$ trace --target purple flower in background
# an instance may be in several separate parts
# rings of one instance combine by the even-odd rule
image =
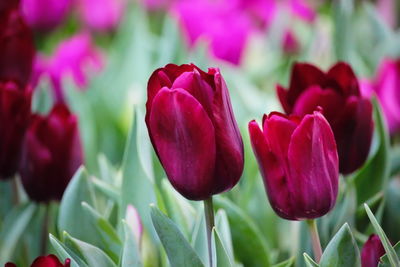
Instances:
[[[298,53],[300,49],[300,45],[298,41],[296,36],[295,36],[294,32],[289,29],[287,30],[286,30],[283,36],[282,43],[282,49],[285,53],[289,55]]]
[[[235,1],[218,1],[214,2],[208,1],[194,0],[196,1],[184,1],[180,2],[174,7],[179,17],[180,21],[190,45],[192,46],[200,39],[208,41],[213,55],[217,58],[230,62],[236,65],[240,63],[241,57],[252,29],[250,19],[240,9],[236,8]]]
[[[364,81],[361,86],[363,93],[368,97],[372,92],[376,93],[379,99],[389,127],[391,134],[393,134],[400,131],[400,59],[396,60],[387,59],[382,61],[378,69],[376,77],[371,81]]]
[[[88,72],[97,72],[101,70],[103,65],[103,59],[101,54],[93,44],[90,35],[84,33],[80,33],[60,43],[56,49],[53,55],[50,59],[46,59],[43,57],[38,57],[35,68],[36,72],[34,76],[34,80],[38,80],[41,76],[46,75],[49,77],[54,90],[55,98],[59,101],[63,101],[63,89],[62,82],[65,77],[71,77],[79,89],[85,89],[88,83]]]
[[[380,257],[384,255],[385,251],[383,246],[378,235],[374,234],[373,235],[372,234],[364,245],[361,252],[361,259],[362,267],[377,267],[379,263]]]
[[[21,0],[21,6],[22,12],[28,24],[34,29],[40,31],[47,31],[51,30],[55,28],[62,23],[66,16],[70,10],[71,5],[72,1],[70,0]]]
[[[377,8],[378,12],[381,16],[381,17],[390,27],[394,28],[396,25],[396,1],[394,0],[378,0],[377,3]]]
[[[125,0],[78,0],[78,11],[81,19],[86,26],[90,29],[101,32],[110,31],[114,30],[118,25],[123,15],[126,3],[125,4]]]
[[[141,0],[141,2],[145,7],[147,10],[152,11],[164,10],[168,8],[171,4],[171,3],[175,1],[172,0]]]

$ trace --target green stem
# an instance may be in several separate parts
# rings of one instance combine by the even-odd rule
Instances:
[[[320,260],[322,255],[322,249],[320,241],[317,227],[316,220],[312,219],[311,220],[307,220],[307,222],[309,229],[311,237],[312,245],[314,253],[315,260],[318,264]]]
[[[207,238],[208,244],[209,264],[210,267],[214,266],[213,265],[212,252],[212,247],[211,240],[212,230],[214,226],[214,217],[213,204],[212,197],[211,197],[208,199],[204,200],[204,208],[206,223]]]
[[[18,176],[16,174],[12,179],[11,184],[12,188],[12,192],[13,196],[12,195],[13,201],[14,206],[15,206],[19,205],[20,201],[19,196],[18,183],[17,178],[18,180]]]
[[[45,209],[45,213],[43,219],[42,229],[41,244],[41,255],[47,255],[47,246],[49,233],[49,223],[50,215],[49,217],[50,209],[50,204],[48,203],[46,203],[44,207]]]

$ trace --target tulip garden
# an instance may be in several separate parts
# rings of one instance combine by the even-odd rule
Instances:
[[[396,0],[86,0],[0,0],[0,266],[11,267],[288,267],[400,267],[400,2]]]

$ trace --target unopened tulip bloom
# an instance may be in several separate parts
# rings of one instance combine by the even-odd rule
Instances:
[[[380,239],[378,235],[374,234],[373,235],[372,234],[364,245],[361,252],[361,261],[362,267],[377,267],[379,263],[380,257],[384,255],[385,251]]]
[[[26,19],[28,24],[35,30],[40,31],[49,31],[54,29],[62,23],[70,10],[72,0],[21,0],[21,6],[23,14]]]
[[[41,256],[35,259],[31,266],[32,267],[70,267],[71,261],[70,259],[66,259],[64,264],[60,262],[60,261],[55,255],[51,254],[47,256]],[[5,267],[16,267],[18,266],[13,263],[6,263]]]
[[[370,149],[373,131],[372,106],[370,99],[363,97],[360,92],[359,83],[351,67],[347,63],[340,62],[335,65],[326,73],[311,64],[303,63],[297,63],[293,66],[289,88],[287,91],[281,86],[277,85],[277,92],[281,103],[286,113],[301,116],[312,113],[318,106],[322,107],[324,115],[330,124],[334,133],[338,150],[339,158],[339,168],[341,173],[348,174],[354,171],[362,166],[366,160]]]
[[[66,105],[60,103],[55,105],[47,116],[38,115],[34,115],[30,126],[27,131],[20,170],[22,182],[26,192],[33,201],[40,202],[48,202],[52,200],[61,200],[63,193],[72,177],[83,161],[83,157],[79,135],[77,117],[71,113]]]
[[[249,123],[249,130],[252,146],[259,165],[268,197],[274,211],[282,218],[290,220],[298,220],[318,218],[326,214],[335,206],[338,190],[338,156],[334,136],[329,124],[318,110],[303,117],[289,116],[275,112],[263,117],[262,130],[254,120]]]
[[[211,67],[207,73],[192,64],[179,66],[170,64],[163,68],[157,69],[150,78],[148,84],[148,97],[146,105],[146,123],[152,143],[171,183],[178,192],[188,199],[193,200],[205,200],[216,194],[229,190],[238,182],[243,170],[244,156],[242,139],[232,111],[228,90],[224,80],[219,70]]]

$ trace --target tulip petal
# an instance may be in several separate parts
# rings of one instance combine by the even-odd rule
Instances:
[[[360,91],[358,81],[352,69],[348,63],[340,62],[336,64],[328,71],[327,76],[329,78],[329,82],[333,84],[334,88],[339,90],[346,96],[354,95],[356,96],[360,96]]]
[[[291,195],[294,196],[292,204],[297,212],[297,219],[308,218],[308,219],[322,216],[331,210],[335,203],[338,190],[338,158],[334,136],[329,124],[319,111],[312,115],[306,115],[300,124],[293,133],[291,142],[289,146],[288,155],[291,179],[289,180],[287,185]]]
[[[181,89],[174,89],[162,88],[154,99],[149,119],[150,131],[161,162],[171,183],[177,191],[187,198],[193,200],[204,200],[212,195],[214,166],[216,154],[215,149],[215,136],[213,124],[205,111],[199,102],[185,90]]]

